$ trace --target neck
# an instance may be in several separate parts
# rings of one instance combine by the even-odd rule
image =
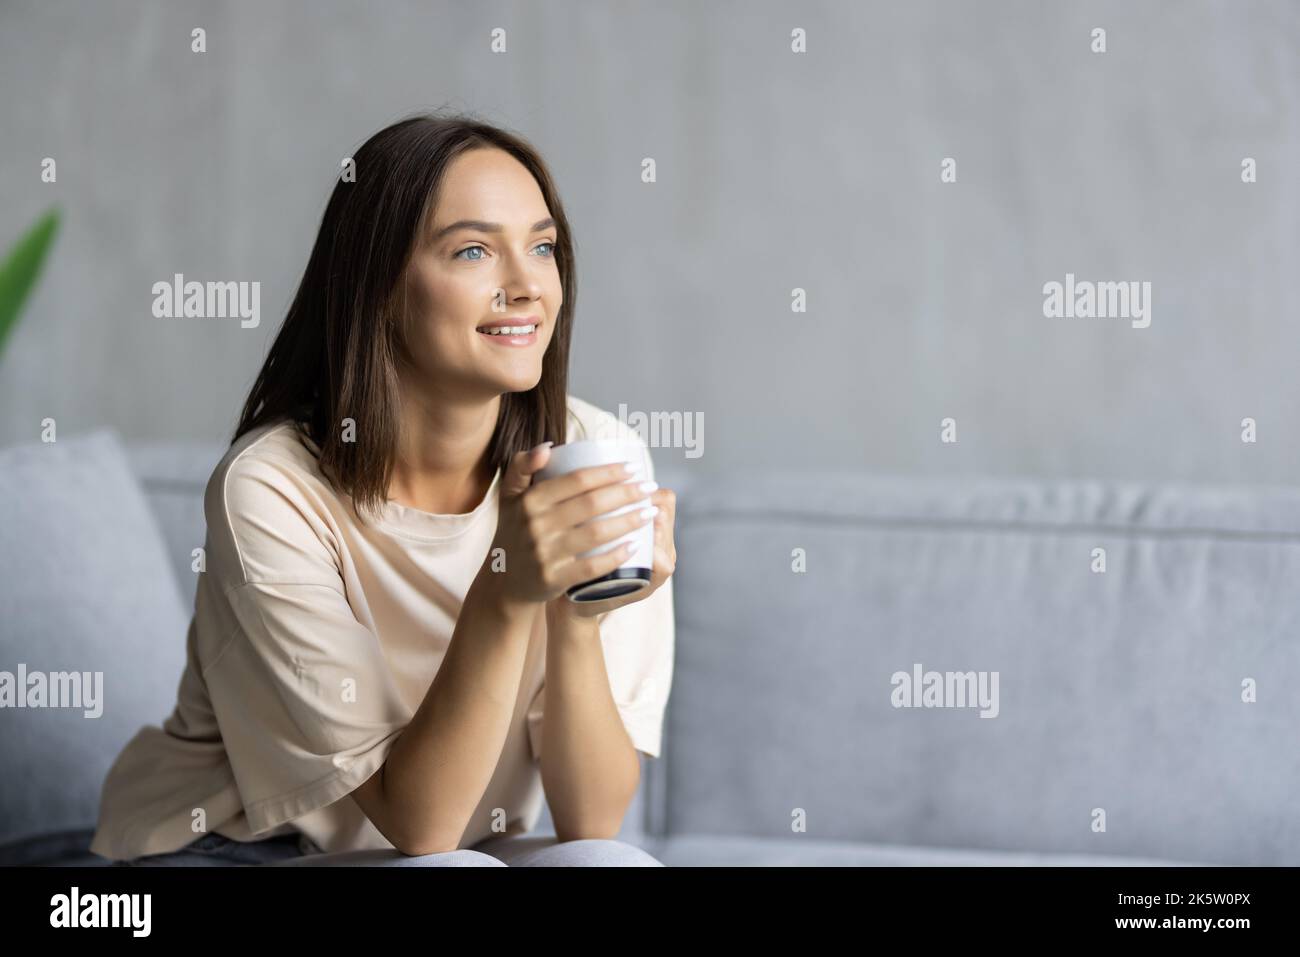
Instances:
[[[401,434],[388,492],[390,499],[419,510],[441,514],[461,514],[471,511],[481,503],[494,476],[489,460],[489,447],[496,425],[501,400],[499,394],[486,402],[477,399],[458,401],[419,392],[408,392],[403,401]]]

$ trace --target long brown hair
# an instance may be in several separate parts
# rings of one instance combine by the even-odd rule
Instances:
[[[401,120],[372,135],[355,153],[355,182],[341,178],[334,187],[298,290],[246,401],[231,444],[253,429],[287,417],[319,446],[321,471],[342,491],[350,495],[357,511],[379,510],[386,502],[400,431],[397,359],[405,351],[404,272],[434,210],[445,171],[453,159],[469,149],[495,147],[510,153],[533,174],[557,227],[555,254],[564,297],[537,386],[526,392],[504,394],[489,453],[493,470],[505,466],[513,455],[549,439],[559,444],[566,439],[567,372],[576,289],[574,254],[569,226],[550,173],[535,149],[519,136],[466,115],[421,114]],[[343,441],[343,419],[354,420],[354,441]]]

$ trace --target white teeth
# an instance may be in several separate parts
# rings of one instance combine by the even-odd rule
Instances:
[[[489,335],[514,335],[514,336],[530,334],[536,330],[536,324],[531,325],[515,327],[502,327],[490,329],[483,329],[479,331]]]

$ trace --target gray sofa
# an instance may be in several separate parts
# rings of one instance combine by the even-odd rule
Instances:
[[[654,451],[660,482],[678,491],[675,669],[661,758],[643,763],[642,788],[620,834],[671,866],[702,865],[1300,864],[1300,645],[1300,491],[1289,488],[1199,488],[1078,481],[895,478],[844,473],[710,474],[667,449]],[[1,709],[0,863],[103,863],[86,852],[103,777],[117,751],[141,724],[162,722],[173,703],[195,584],[190,552],[204,541],[201,494],[224,446],[180,443],[124,444],[108,430],[0,451],[0,669],[104,671],[106,708],[93,720],[75,708]],[[982,703],[943,697],[936,707],[896,699],[914,670],[997,677],[996,696]]]

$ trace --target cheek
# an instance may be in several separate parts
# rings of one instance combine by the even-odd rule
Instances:
[[[408,281],[409,319],[412,339],[416,349],[427,354],[445,353],[464,341],[466,328],[473,329],[477,318],[485,310],[478,305],[485,295],[476,284],[472,285],[428,268],[413,271]]]

